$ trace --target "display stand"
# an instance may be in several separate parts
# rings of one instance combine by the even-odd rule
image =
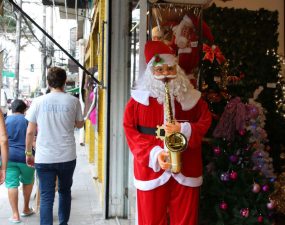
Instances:
[[[201,90],[204,77],[201,70],[202,61],[203,33],[202,25],[203,17],[203,9],[207,7],[211,1],[211,0],[164,0],[165,1],[157,0],[148,0],[147,5],[147,30],[146,34],[147,36],[147,40],[153,39],[151,30],[155,27],[159,30],[165,30],[165,36],[164,36],[166,43],[171,41],[172,32],[173,27],[178,24],[182,19],[184,15],[192,15],[198,18],[198,23],[196,27],[196,32],[198,36],[198,42],[199,62],[195,74],[198,89]]]

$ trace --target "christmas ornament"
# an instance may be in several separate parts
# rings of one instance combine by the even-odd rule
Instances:
[[[275,208],[275,202],[274,201],[270,199],[270,201],[271,202],[267,203],[267,208],[270,209],[270,210]]]
[[[205,60],[209,60],[212,64],[215,58],[216,60],[219,64],[221,64],[226,61],[226,60],[219,47],[215,45],[210,46],[206,44],[203,44],[203,51],[205,54],[204,58],[202,59]]]
[[[269,190],[269,186],[266,184],[262,186],[262,191],[264,192],[268,192]]]
[[[229,158],[229,160],[232,162],[230,163],[236,164],[238,161],[238,156],[236,155],[231,155]]]
[[[234,171],[232,171],[229,176],[230,176],[231,181],[232,180],[236,180],[238,176],[238,173]]]
[[[245,134],[245,129],[240,129],[239,132],[240,136],[244,136]]]
[[[215,155],[217,155],[217,156],[221,154],[221,150],[220,147],[215,147],[213,150]]]
[[[219,206],[221,208],[219,209],[226,210],[228,209],[228,204],[224,201],[222,201]]]
[[[272,183],[276,181],[276,178],[270,178],[269,182],[270,181]]]
[[[258,183],[254,183],[253,185],[252,192],[257,193],[259,193],[261,188],[259,184]]]
[[[257,219],[258,222],[261,223],[263,222],[263,216],[259,215]]]
[[[256,106],[252,104],[248,104],[247,107],[248,113],[248,117],[251,119],[256,119],[258,116],[259,115],[259,111],[257,107]]]
[[[230,176],[229,178],[229,173],[227,172],[225,172],[221,174],[220,177],[221,181],[227,182],[228,180],[229,182]]]
[[[248,208],[244,208],[240,210],[240,212],[241,216],[247,218],[249,215],[249,209]]]

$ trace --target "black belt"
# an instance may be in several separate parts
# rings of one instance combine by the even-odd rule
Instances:
[[[140,133],[152,135],[157,136],[157,133],[156,133],[158,129],[158,128],[147,127],[139,126],[138,124],[137,129]],[[164,129],[160,129],[160,133],[159,136],[165,136],[165,131]]]

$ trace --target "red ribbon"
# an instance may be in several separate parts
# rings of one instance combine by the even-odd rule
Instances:
[[[218,46],[214,45],[213,44],[210,48],[210,46],[206,44],[203,44],[203,51],[205,54],[203,60],[209,60],[212,64],[215,58],[216,60],[219,64],[220,64],[224,62],[226,60]]]

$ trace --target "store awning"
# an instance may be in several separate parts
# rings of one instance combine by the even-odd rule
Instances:
[[[72,89],[66,90],[66,92],[71,93],[79,93],[79,87],[77,87]]]

